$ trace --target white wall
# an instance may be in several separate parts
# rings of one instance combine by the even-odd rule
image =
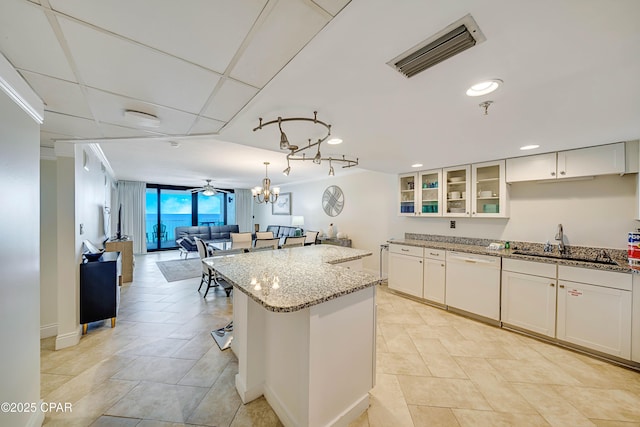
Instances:
[[[40,402],[40,327],[39,314],[40,292],[40,259],[39,254],[40,232],[39,228],[40,214],[40,193],[39,170],[40,149],[39,125],[2,92],[0,92],[0,180],[2,187],[0,194],[0,233],[2,240],[0,247],[0,337],[0,402]],[[13,413],[0,412],[0,426],[17,426],[36,425],[42,421],[42,413],[17,412]]]
[[[57,311],[57,255],[57,231],[57,162],[53,160],[42,160],[40,162],[40,227],[41,231],[40,238],[40,258],[42,275],[40,281],[40,316],[41,338],[44,338],[57,335],[58,316]]]
[[[295,185],[281,185],[281,192],[292,192],[292,215],[303,215],[305,222],[303,229],[308,230],[321,230],[326,232],[330,223],[334,224],[338,232],[345,232],[352,240],[353,247],[372,251],[373,256],[365,258],[364,263],[365,269],[377,274],[379,270],[379,246],[392,236],[389,226],[395,219],[395,193],[397,176],[388,174],[367,171],[347,173],[336,167],[336,176]],[[329,185],[338,185],[342,190],[345,197],[344,209],[339,216],[329,217],[322,208],[322,194]],[[271,204],[267,205],[261,204],[254,207],[255,223],[260,223],[260,229],[265,230],[268,224],[291,225],[291,216],[271,215]],[[319,167],[318,174],[326,174],[325,168]]]

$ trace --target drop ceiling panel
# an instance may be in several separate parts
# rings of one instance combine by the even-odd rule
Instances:
[[[203,114],[208,117],[226,121],[230,120],[237,112],[241,110],[250,99],[257,94],[258,89],[241,83],[231,79],[226,79],[216,94]]]
[[[325,10],[333,16],[334,16],[352,0],[313,0],[314,4],[315,3]]]
[[[20,71],[23,76],[44,102],[46,110],[85,118],[92,119],[93,117],[79,84],[25,71]]]
[[[65,115],[47,111],[45,111],[44,123],[41,127],[41,131],[68,135],[72,135],[76,138],[80,139],[85,138],[101,138],[102,134],[99,129],[96,123],[92,120]]]
[[[251,41],[231,72],[232,77],[261,88],[298,53],[324,26],[328,21],[327,15],[316,7],[305,2],[297,0],[280,0],[254,35]]]
[[[150,130],[134,129],[129,127],[114,125],[106,123],[100,123],[99,128],[104,135],[108,135],[108,137],[115,138],[122,138],[145,137],[163,137],[163,135],[159,133]]]
[[[198,134],[208,134],[217,133],[221,129],[224,124],[224,122],[216,120],[209,119],[201,116],[190,131],[189,134],[193,135]]]
[[[198,113],[219,79],[217,74],[175,58],[92,29],[64,18],[59,18],[61,26],[81,75],[87,85],[157,104],[169,106],[189,112]]]
[[[140,127],[141,130],[149,130],[157,133],[176,134],[185,134],[194,122],[197,116],[195,115],[172,109],[147,103],[134,99],[113,94],[90,88],[88,91],[89,100],[98,121],[133,128],[139,127],[127,121],[124,116],[125,109],[139,111],[157,116],[161,122],[160,126],[156,128],[148,128]]]
[[[75,82],[75,77],[57,40],[55,35],[50,26],[44,13],[39,6],[22,0],[1,0],[0,5],[0,50],[16,68],[24,69]]]
[[[146,0],[131,1],[127,0],[93,1],[79,0],[51,0],[51,4],[54,9],[102,28],[216,71],[223,73],[265,4],[267,0],[247,0],[239,1],[217,0],[191,0],[187,2]]]

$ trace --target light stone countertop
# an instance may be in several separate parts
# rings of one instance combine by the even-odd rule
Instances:
[[[342,267],[340,263],[355,260],[372,255],[371,251],[328,245],[313,245],[311,246],[273,250],[266,250],[226,256],[206,258],[204,261],[211,266],[228,282],[268,310],[276,312],[291,312],[301,310],[380,283],[380,279],[372,274]]]
[[[544,257],[532,255],[518,254],[513,253],[517,248],[498,250],[490,250],[485,246],[425,240],[401,239],[395,240],[388,240],[388,243],[453,251],[517,259],[546,263],[596,269],[600,270],[621,272],[626,273],[638,273],[638,271],[631,269],[626,258],[618,256],[612,256],[612,260],[616,262],[616,265],[602,264],[585,261],[579,261],[564,259],[560,257]],[[580,248],[572,248],[579,254],[581,253]],[[583,249],[588,250],[588,248]]]

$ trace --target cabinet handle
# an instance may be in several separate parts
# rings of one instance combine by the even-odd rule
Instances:
[[[566,286],[563,285],[559,285],[559,288],[563,288]]]
[[[557,174],[555,172],[551,172],[551,176],[555,176]]]
[[[554,287],[556,285],[554,283],[550,283],[550,287]]]
[[[422,263],[424,261],[420,260],[419,263]]]
[[[561,175],[565,175],[565,171],[561,171],[560,173]]]
[[[441,264],[441,267],[445,267],[445,264]]]
[[[435,253],[431,253],[430,251],[430,255],[434,256],[438,256],[440,254]]]
[[[401,251],[408,252],[409,252],[409,249],[407,249],[401,248]]]

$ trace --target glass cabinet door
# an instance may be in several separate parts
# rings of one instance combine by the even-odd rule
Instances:
[[[469,216],[470,208],[470,166],[462,166],[443,169],[444,190],[443,199],[446,200],[446,211],[443,215],[450,216]]]
[[[417,174],[413,173],[409,174],[404,174],[399,176],[399,210],[398,215],[403,216],[412,216],[416,215],[416,203],[417,199],[416,194],[417,194],[416,190]]]
[[[419,187],[418,192],[420,196],[420,210],[419,214],[422,216],[442,216],[442,169],[425,171],[419,173]]]
[[[504,173],[504,161],[498,161],[479,164],[474,164],[472,173],[473,177],[473,193],[472,216],[502,217],[506,216],[505,208],[506,202],[506,187]]]

